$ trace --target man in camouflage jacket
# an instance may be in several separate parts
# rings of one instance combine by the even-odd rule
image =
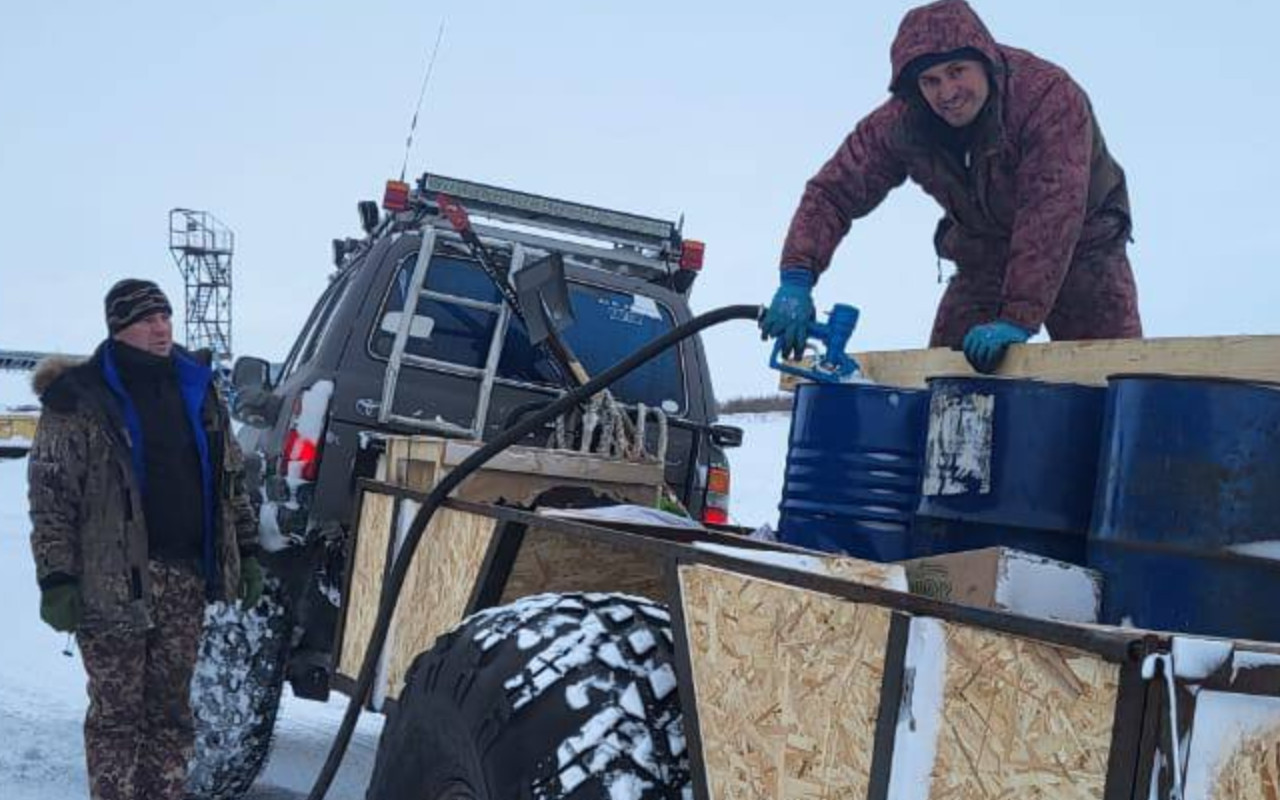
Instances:
[[[105,298],[109,336],[88,360],[48,359],[37,368],[32,383],[44,406],[29,457],[29,493],[33,549],[42,596],[41,615],[56,630],[75,631],[88,677],[89,708],[84,729],[91,794],[95,800],[182,800],[194,734],[189,685],[196,662],[206,601],[235,599],[255,604],[262,590],[262,573],[253,554],[257,527],[243,486],[241,457],[209,367],[173,344],[169,302],[154,283],[129,279],[116,284]]]
[[[1044,326],[1053,339],[1137,338],[1142,335],[1135,284],[1126,252],[1131,226],[1125,174],[1108,150],[1086,94],[1064,70],[1028,52],[997,43],[973,10],[962,0],[941,0],[908,12],[891,47],[892,97],[864,118],[807,186],[782,247],[782,285],[761,324],[766,335],[780,337],[791,354],[803,347],[805,327],[813,312],[810,290],[854,220],[868,214],[909,177],[938,202],[945,212],[934,237],[938,255],[957,264],[934,321],[930,346],[963,347],[974,368],[993,372],[1008,345],[1024,341]]]

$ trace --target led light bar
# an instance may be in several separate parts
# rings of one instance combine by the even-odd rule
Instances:
[[[556,199],[432,174],[424,174],[419,182],[420,189],[428,198],[443,193],[458,200],[473,214],[488,215],[519,222],[524,221],[547,224],[569,224],[571,228],[585,228],[599,235],[639,239],[646,243],[660,245],[678,241],[676,223]]]

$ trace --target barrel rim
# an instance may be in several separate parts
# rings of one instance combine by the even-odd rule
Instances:
[[[1105,390],[1105,387],[1097,384],[1023,376],[986,375],[955,373],[945,373],[927,376],[925,379],[930,388],[935,381],[950,381],[961,380],[978,383],[985,382],[1043,386],[1052,387],[1068,387],[1092,390]]]
[[[836,389],[866,391],[870,390],[887,393],[914,395],[927,395],[930,389],[919,387],[907,387],[888,384],[868,383],[835,383],[808,382],[797,385],[796,393],[823,390],[827,392]]]
[[[1196,374],[1129,372],[1111,374],[1107,376],[1108,385],[1114,381],[1124,380],[1147,379],[1202,383],[1207,383],[1250,386],[1269,389],[1280,389],[1280,381],[1245,378],[1234,376],[1219,376]]]

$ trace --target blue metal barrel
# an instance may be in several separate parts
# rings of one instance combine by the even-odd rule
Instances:
[[[1094,490],[1106,389],[1100,387],[1005,378],[947,377],[929,381],[932,392],[922,490],[912,547],[917,556],[995,546],[1009,547],[1083,565]]]
[[[921,459],[929,394],[926,390],[908,390],[865,384],[811,384],[800,385],[796,391],[779,522],[779,537],[782,541],[813,549],[880,561],[894,561],[909,557],[908,537],[919,490]]]
[[[1130,622],[1141,627],[1232,637],[1280,640],[1280,561],[1280,521],[1280,386],[1231,380],[1161,376],[1115,376],[1110,380],[1097,494],[1090,532],[1089,562],[1104,575],[1103,619],[1112,623]]]

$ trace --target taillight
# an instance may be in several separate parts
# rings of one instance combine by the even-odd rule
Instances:
[[[282,477],[310,482],[317,480],[322,440],[329,403],[333,390],[333,383],[329,381],[318,381],[295,398],[288,429],[283,442],[280,454],[279,473]]]
[[[684,240],[681,251],[679,265],[681,270],[696,272],[702,269],[705,251],[705,243],[694,240]]]
[[[702,517],[705,523],[716,524],[729,524],[730,472],[727,465],[717,465],[708,467],[707,476],[707,484]]]

